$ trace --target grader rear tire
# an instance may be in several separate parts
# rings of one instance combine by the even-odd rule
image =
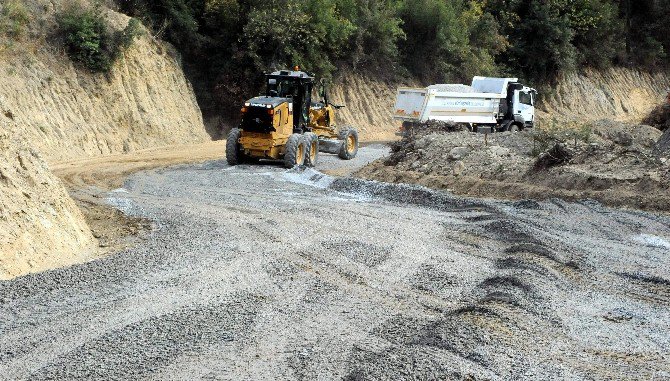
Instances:
[[[286,149],[284,159],[284,164],[286,168],[292,168],[296,166],[302,166],[305,164],[306,148],[307,144],[305,139],[303,135],[294,133],[289,138],[286,144]]]
[[[239,164],[243,161],[242,159],[242,155],[240,151],[240,147],[239,140],[241,136],[241,130],[237,128],[233,128],[229,133],[227,137],[226,148],[226,159],[229,165],[233,166]]]
[[[338,140],[342,140],[342,144],[338,155],[341,159],[346,160],[350,160],[356,157],[358,149],[359,142],[358,138],[358,134],[356,129],[350,128],[345,129],[341,130],[338,136]]]
[[[318,159],[319,145],[318,136],[313,133],[309,132],[304,134],[306,144],[306,148],[305,165],[312,167],[316,166],[317,160]]]

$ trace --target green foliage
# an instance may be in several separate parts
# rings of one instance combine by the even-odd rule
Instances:
[[[340,57],[349,38],[355,29],[351,22],[340,16],[334,0],[273,0],[262,2],[249,13],[247,24],[243,28],[243,40],[247,42],[246,48],[249,56],[259,70],[277,69],[299,65],[326,76],[335,69],[332,60]]]
[[[0,5],[0,50],[12,47],[17,40],[19,40],[25,36],[27,27],[30,21],[29,13],[24,4],[18,1],[9,1]]]
[[[622,35],[623,31],[623,24],[618,17],[618,8],[616,4],[606,0],[558,0],[558,7],[566,15],[570,23],[570,27],[574,32],[572,43],[576,49],[576,58],[578,64],[601,68],[605,68],[611,65],[618,53],[622,51],[624,47]]]
[[[202,101],[209,102],[212,110],[219,110],[223,103],[234,103],[247,96],[255,81],[260,88],[261,72],[297,65],[320,76],[330,77],[340,68],[382,71],[390,75],[410,73],[424,82],[467,82],[475,75],[507,75],[521,78],[531,84],[550,83],[558,74],[585,66],[603,69],[615,64],[632,64],[652,67],[667,65],[667,54],[670,50],[670,33],[666,33],[670,10],[670,0],[248,0],[119,0],[122,11],[140,19],[158,36],[172,42],[181,54]]]
[[[381,68],[385,70],[393,69],[398,61],[399,55],[398,43],[406,38],[401,27],[402,21],[398,14],[402,2],[385,0],[344,0],[339,3],[344,16],[356,27],[348,47],[349,51],[349,64],[356,68],[366,67]]]
[[[429,81],[467,81],[475,75],[492,75],[498,72],[495,62],[496,55],[506,49],[508,45],[507,41],[499,32],[499,25],[492,15],[485,13],[480,2],[474,1],[466,1],[436,2],[432,0],[406,0],[401,11],[401,17],[404,21],[403,28],[407,37],[402,46],[404,63],[413,74],[422,76]]]
[[[75,1],[67,4],[57,16],[59,31],[63,36],[70,58],[93,72],[107,72],[112,68],[115,61],[131,44],[141,29],[139,21],[132,18],[125,29],[121,31],[111,31],[104,18],[99,4],[89,7]]]

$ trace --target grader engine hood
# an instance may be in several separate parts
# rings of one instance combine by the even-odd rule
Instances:
[[[252,132],[267,133],[275,131],[275,127],[273,121],[276,107],[286,102],[290,102],[288,98],[274,97],[256,97],[246,101],[242,110],[242,120],[240,128],[245,131]]]

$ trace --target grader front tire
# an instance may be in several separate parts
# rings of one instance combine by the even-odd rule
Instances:
[[[286,144],[286,149],[284,159],[284,163],[286,168],[292,168],[296,166],[301,166],[305,164],[306,148],[306,142],[302,134],[292,134],[289,138]]]
[[[309,132],[304,134],[306,145],[306,151],[305,164],[310,167],[316,166],[317,161],[318,157],[319,147],[319,143],[318,136],[313,133]]]
[[[358,150],[359,141],[358,134],[356,130],[352,128],[344,129],[339,133],[338,139],[343,141],[338,155],[341,159],[345,160],[349,160],[354,159],[356,155]]]

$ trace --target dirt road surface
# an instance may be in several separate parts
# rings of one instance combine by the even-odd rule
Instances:
[[[670,379],[670,217],[656,214],[608,209],[593,202],[570,203],[557,200],[507,202],[466,199],[419,187],[333,177],[311,170],[286,170],[279,166],[227,166],[222,160],[135,173],[119,188],[108,193],[108,201],[130,215],[152,220],[153,228],[139,245],[97,261],[0,282],[0,379],[208,379],[240,380],[515,379]],[[360,159],[351,163],[324,156],[319,168],[343,174],[387,152],[384,146],[362,148]]]

